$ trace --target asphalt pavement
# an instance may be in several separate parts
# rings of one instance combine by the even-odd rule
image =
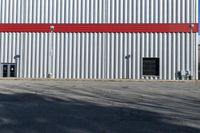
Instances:
[[[200,82],[167,82],[123,81],[92,81],[56,80],[0,80],[0,133],[200,133]]]

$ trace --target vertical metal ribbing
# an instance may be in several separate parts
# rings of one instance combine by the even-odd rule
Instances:
[[[43,47],[45,46],[43,45],[38,45],[41,44],[43,40],[42,40],[44,37],[43,38],[44,34],[40,34],[40,40],[38,44],[37,43],[38,47],[38,74],[37,74],[39,78],[42,78],[43,76],[43,69],[42,71],[43,66],[43,62],[44,58],[42,54],[42,51],[44,51]]]
[[[80,66],[81,61],[80,58],[81,52],[80,45],[80,41],[81,37],[80,39],[81,33],[78,33],[77,36],[77,43],[76,41],[77,46],[76,50],[77,50],[76,58],[77,62],[76,67],[76,78],[80,79],[80,72],[81,64]]]
[[[195,54],[194,55],[195,59],[194,63],[195,69],[195,75],[196,75],[194,79],[197,80],[198,78],[198,59],[199,61],[198,56],[198,42],[199,44],[198,40],[199,38],[198,37],[198,33],[194,33],[194,39],[195,37],[194,41],[195,49],[194,47]],[[198,12],[198,1],[194,0],[194,17],[193,15],[194,19],[194,23],[198,23],[198,17],[199,19]]]
[[[113,23],[124,22],[132,23],[136,22],[149,23],[154,23],[158,22],[158,18],[160,23],[169,22],[189,22],[190,14],[189,10],[191,3],[189,0],[177,1],[170,0],[168,1],[159,0],[147,1],[128,0],[124,1],[117,1],[113,0],[105,1],[98,0],[96,1],[92,0],[88,1],[82,0],[75,0],[77,1],[69,0],[65,1],[61,0],[57,1],[47,0],[48,1],[37,0],[33,1],[33,0],[28,1],[20,0],[13,1],[9,0],[7,1],[2,1],[0,6],[6,8],[1,8],[1,21],[4,23],[16,23],[14,22],[29,23],[53,23],[51,22],[60,23],[101,23],[105,23],[109,22]],[[197,14],[198,8],[195,7],[195,14]],[[195,0],[193,4],[199,3]],[[106,20],[103,20],[103,16],[107,18]]]
[[[2,76],[2,66],[1,68],[2,59],[3,55],[2,57],[2,43],[3,45],[2,40],[3,42],[2,37],[2,33],[0,33],[0,68],[1,72],[0,70],[0,76]]]
[[[193,36],[194,38],[192,31],[193,33],[193,26],[192,22],[194,22],[194,12],[195,14],[194,9],[195,6],[194,5],[194,0],[191,0],[191,9],[190,13],[191,11],[190,17],[191,15],[191,26],[190,24],[191,28],[190,26],[191,30],[191,43],[190,41],[191,45],[191,62],[192,66],[191,67],[192,79],[195,79],[195,69],[194,71],[195,67],[195,65],[194,67],[195,63],[194,54],[195,50],[195,46],[193,46],[194,39]]]
[[[47,1],[39,0],[28,0],[30,1],[22,0],[3,0],[0,4],[0,22],[3,23],[65,23],[141,23],[166,23],[175,22],[173,23],[182,22],[191,22],[191,6],[194,5],[195,16],[197,16],[198,12],[198,1],[196,0],[193,1],[189,0],[176,0],[178,1],[170,0],[167,1],[163,0],[155,0],[151,1],[147,0],[127,0],[123,1],[115,0],[74,0],[45,0]],[[194,17],[196,22],[198,21],[198,17]]]
[[[196,58],[195,62],[196,60],[195,65],[196,69],[194,70],[196,71],[195,76],[196,74],[195,79],[198,80],[199,78],[199,43],[198,45],[199,41],[198,42],[199,37],[198,32],[196,35],[195,33],[195,42],[196,44],[195,47],[196,45],[195,52],[196,50],[195,54],[195,58],[196,56],[195,60]]]
[[[124,78],[128,75],[134,79],[140,79],[142,74],[142,57],[156,57],[160,58],[160,79],[175,79],[176,73],[182,70],[191,70],[192,68],[191,60],[192,50],[190,39],[192,34],[188,33],[150,33],[111,33],[98,33],[94,34],[90,33],[81,33],[77,34],[71,33],[55,33],[53,39],[53,46],[55,50],[53,67],[55,76],[57,78],[104,78],[102,77],[115,79]],[[48,60],[47,59],[47,50],[52,37],[47,33],[1,33],[1,61],[5,63],[9,62],[14,63],[13,57],[16,53],[21,55],[19,75],[21,77],[46,77],[47,73]],[[128,68],[124,57],[129,54],[131,54],[130,64]],[[126,70],[128,70],[132,72],[126,75]],[[145,77],[148,79],[152,79],[154,77]],[[16,42],[10,41],[8,40],[16,40]]]
[[[65,34],[67,33],[63,33],[64,35],[64,39],[63,37],[64,41],[64,42],[63,46],[64,44],[63,48],[63,55],[64,53],[63,57],[64,55],[63,60],[64,58],[63,63],[63,78],[67,78],[68,72],[68,57],[67,59],[68,55],[67,57],[68,53],[68,44],[67,46],[68,39],[68,35]]]
[[[85,69],[85,52],[86,54],[85,49],[85,40],[84,42],[85,38],[84,40],[85,35],[82,33],[81,32],[80,45],[80,51],[81,49],[80,59],[81,63],[80,64],[80,78],[84,78],[85,76],[84,77]]]
[[[60,37],[61,42],[60,43],[61,47],[60,45],[60,48],[58,52],[59,52],[59,57],[60,67],[59,74],[59,78],[64,78],[64,59],[65,61],[64,56],[64,44],[65,46],[64,39],[64,33],[62,33]]]
[[[14,62],[13,56],[17,54],[21,55],[18,71],[18,77],[46,77],[50,69],[47,70],[50,62],[50,58],[47,51],[50,47],[49,43],[53,43],[54,50],[53,63],[53,68],[55,78],[110,78],[114,79],[124,78],[128,76],[134,79],[142,79],[142,57],[156,57],[160,58],[160,79],[176,79],[176,74],[178,71],[185,70],[193,71],[194,78],[197,78],[197,51],[197,33],[183,33],[54,33],[53,38],[50,33],[0,33],[1,62]],[[172,0],[167,1],[163,0],[144,1],[132,0],[119,1],[113,0],[87,0],[66,0],[57,1],[49,0],[44,1],[40,0],[32,0],[28,1],[22,0],[8,0],[0,2],[0,23],[7,23],[67,23],[134,23],[138,22],[147,23],[175,23],[179,22],[184,23],[197,23],[198,5],[196,0],[180,0],[176,1]],[[124,56],[131,54],[130,64],[128,69],[126,67]],[[144,77],[150,79],[157,79],[157,77]],[[130,74],[125,73],[129,68]]]
[[[167,69],[167,79],[171,79],[170,78],[172,79],[172,75],[174,75],[172,72],[172,60],[173,62],[172,53],[172,34],[168,34],[167,50],[168,55],[167,53],[167,57],[166,61],[168,62]]]
[[[102,59],[103,58],[102,66],[104,67],[102,69],[103,73],[103,79],[106,79],[106,38],[107,40],[106,36],[107,38],[106,33],[103,33],[102,47],[102,52],[103,50],[102,54],[103,53]]]

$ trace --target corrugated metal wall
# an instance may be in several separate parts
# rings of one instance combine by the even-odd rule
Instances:
[[[199,42],[198,49],[198,77],[200,81],[200,44]],[[199,40],[200,42],[200,37]]]
[[[47,77],[49,66],[49,46],[53,43],[53,77],[58,78],[70,78],[103,79],[119,79],[128,77],[132,79],[163,79],[174,80],[178,71],[192,71],[192,75],[196,80],[198,69],[197,65],[198,60],[197,33],[189,34],[191,33],[0,33],[0,59],[1,63],[15,63],[14,56],[19,54],[21,57],[17,65],[18,72],[17,77],[40,78]],[[198,0],[44,0],[0,0],[0,23],[191,23],[198,23]],[[142,77],[142,57],[160,57],[160,77]],[[128,66],[124,56],[131,55]]]
[[[197,16],[198,12],[198,0],[0,0],[0,23],[173,23],[198,22],[198,18],[196,17],[192,20],[192,12],[195,12],[194,16]]]
[[[53,58],[53,73],[55,78],[74,78],[99,79],[103,78],[116,79],[126,78],[128,77],[132,79],[151,78],[159,78],[157,77],[142,77],[142,57],[160,57],[160,75],[159,79],[176,79],[176,75],[178,71],[186,71],[188,70],[193,72],[193,76],[197,76],[198,68],[196,65],[198,61],[195,57],[195,53],[197,54],[198,47],[190,43],[191,39],[191,33],[53,33],[53,46],[54,51]],[[1,63],[14,63],[15,61],[13,57],[16,55],[22,55],[19,64],[18,77],[47,77],[48,71],[49,51],[48,51],[52,38],[49,33],[0,33],[1,53]],[[129,62],[129,66],[127,66],[127,62],[125,58],[126,55],[131,55]],[[194,33],[195,41],[198,35]]]

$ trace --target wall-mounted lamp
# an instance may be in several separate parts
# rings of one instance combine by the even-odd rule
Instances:
[[[194,24],[190,24],[191,33],[193,30],[193,28],[196,26]]]
[[[50,28],[51,32],[53,32],[55,28],[55,26],[51,25]]]
[[[20,55],[16,55],[15,54],[14,59],[19,59],[20,57]]]

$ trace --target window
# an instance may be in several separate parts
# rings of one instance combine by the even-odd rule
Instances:
[[[159,58],[143,58],[143,75],[146,75],[159,76]]]

